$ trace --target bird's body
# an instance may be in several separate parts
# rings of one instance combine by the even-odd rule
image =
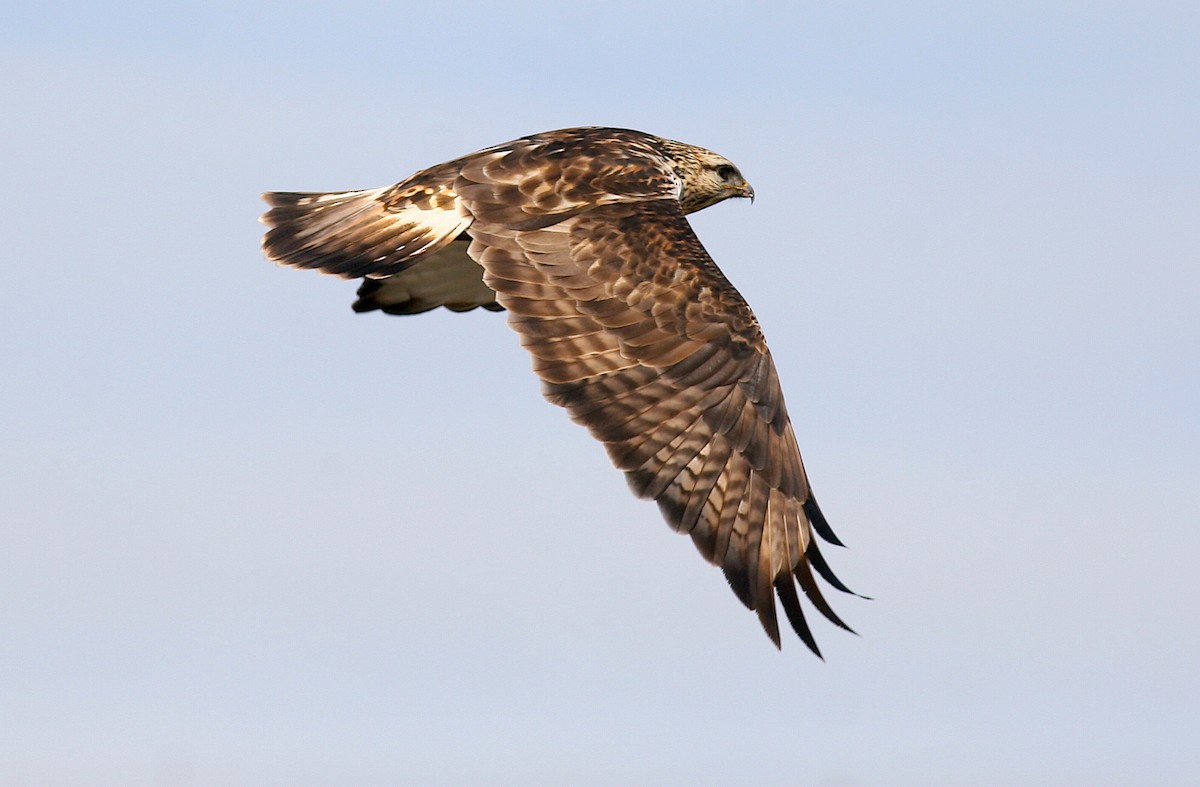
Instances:
[[[844,591],[817,549],[812,531],[837,544],[811,493],[769,352],[751,309],[708,256],[684,216],[732,196],[753,197],[753,192],[731,161],[708,150],[630,130],[588,127],[532,135],[430,168],[387,188],[323,194],[269,193],[264,251],[280,263],[364,280],[353,308],[408,315],[443,306],[453,310],[508,309],[510,322],[531,354],[546,395],[602,441],[638,496],[655,499],[671,527],[690,534],[704,557],[722,567],[733,589],[779,645],[774,599],[777,594],[795,631],[818,654],[800,607],[795,581],[828,619],[845,628],[822,597],[809,566]]]

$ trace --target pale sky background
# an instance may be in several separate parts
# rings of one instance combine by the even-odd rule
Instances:
[[[0,294],[0,783],[129,785],[642,784],[1194,784],[1200,782],[1200,316],[1200,14],[1193,3],[720,4],[716,3],[139,3],[27,3],[7,10],[0,31],[0,158],[4,280]],[[353,315],[353,283],[269,265],[259,252],[259,192],[385,186],[425,166],[524,134],[581,123],[628,126],[710,147],[737,161],[758,192],[757,204],[722,204],[694,218],[701,239],[757,312],[771,343],[808,468],[828,517],[850,548],[825,550],[838,575],[874,602],[831,593],[858,638],[815,620],[824,664],[792,637],[778,653],[711,567],[644,502],[634,500],[596,442],[541,397],[527,357],[500,314]]]

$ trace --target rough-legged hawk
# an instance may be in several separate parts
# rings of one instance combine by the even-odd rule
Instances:
[[[826,618],[847,629],[819,591],[812,569],[839,590],[850,592],[831,572],[812,533],[839,545],[813,496],[786,411],[773,362],[754,314],[706,252],[684,216],[728,198],[753,196],[753,190],[730,160],[702,148],[630,130],[586,126],[532,135],[424,170],[390,187],[334,193],[266,193],[266,257],[284,264],[363,280],[353,309],[410,315],[436,308],[504,310],[531,356],[547,397],[600,440],[638,497],[655,499],[671,528],[690,535],[704,558],[721,567],[733,590],[779,647],[775,595],[798,636],[820,656],[804,617],[795,583]]]

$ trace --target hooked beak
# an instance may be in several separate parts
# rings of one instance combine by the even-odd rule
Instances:
[[[733,192],[730,196],[748,198],[753,205],[755,197],[754,189],[747,182],[743,181],[741,185],[727,185],[726,188]]]

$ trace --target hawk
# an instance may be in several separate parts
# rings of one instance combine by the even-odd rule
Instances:
[[[799,638],[820,657],[800,602],[797,583],[817,610],[836,625],[849,630],[820,592],[813,570],[839,591],[852,593],[830,570],[813,534],[840,546],[814,498],[785,407],[774,363],[754,314],[701,245],[685,216],[731,197],[753,198],[754,192],[733,162],[706,149],[632,130],[583,126],[531,135],[426,169],[388,187],[331,193],[266,192],[264,253],[281,264],[363,280],[353,310],[413,314],[437,308],[507,310],[509,323],[531,355],[546,396],[599,439],[638,497],[655,500],[671,528],[690,535],[703,557],[721,568],[734,593],[757,617],[776,647],[781,647],[775,597]]]

